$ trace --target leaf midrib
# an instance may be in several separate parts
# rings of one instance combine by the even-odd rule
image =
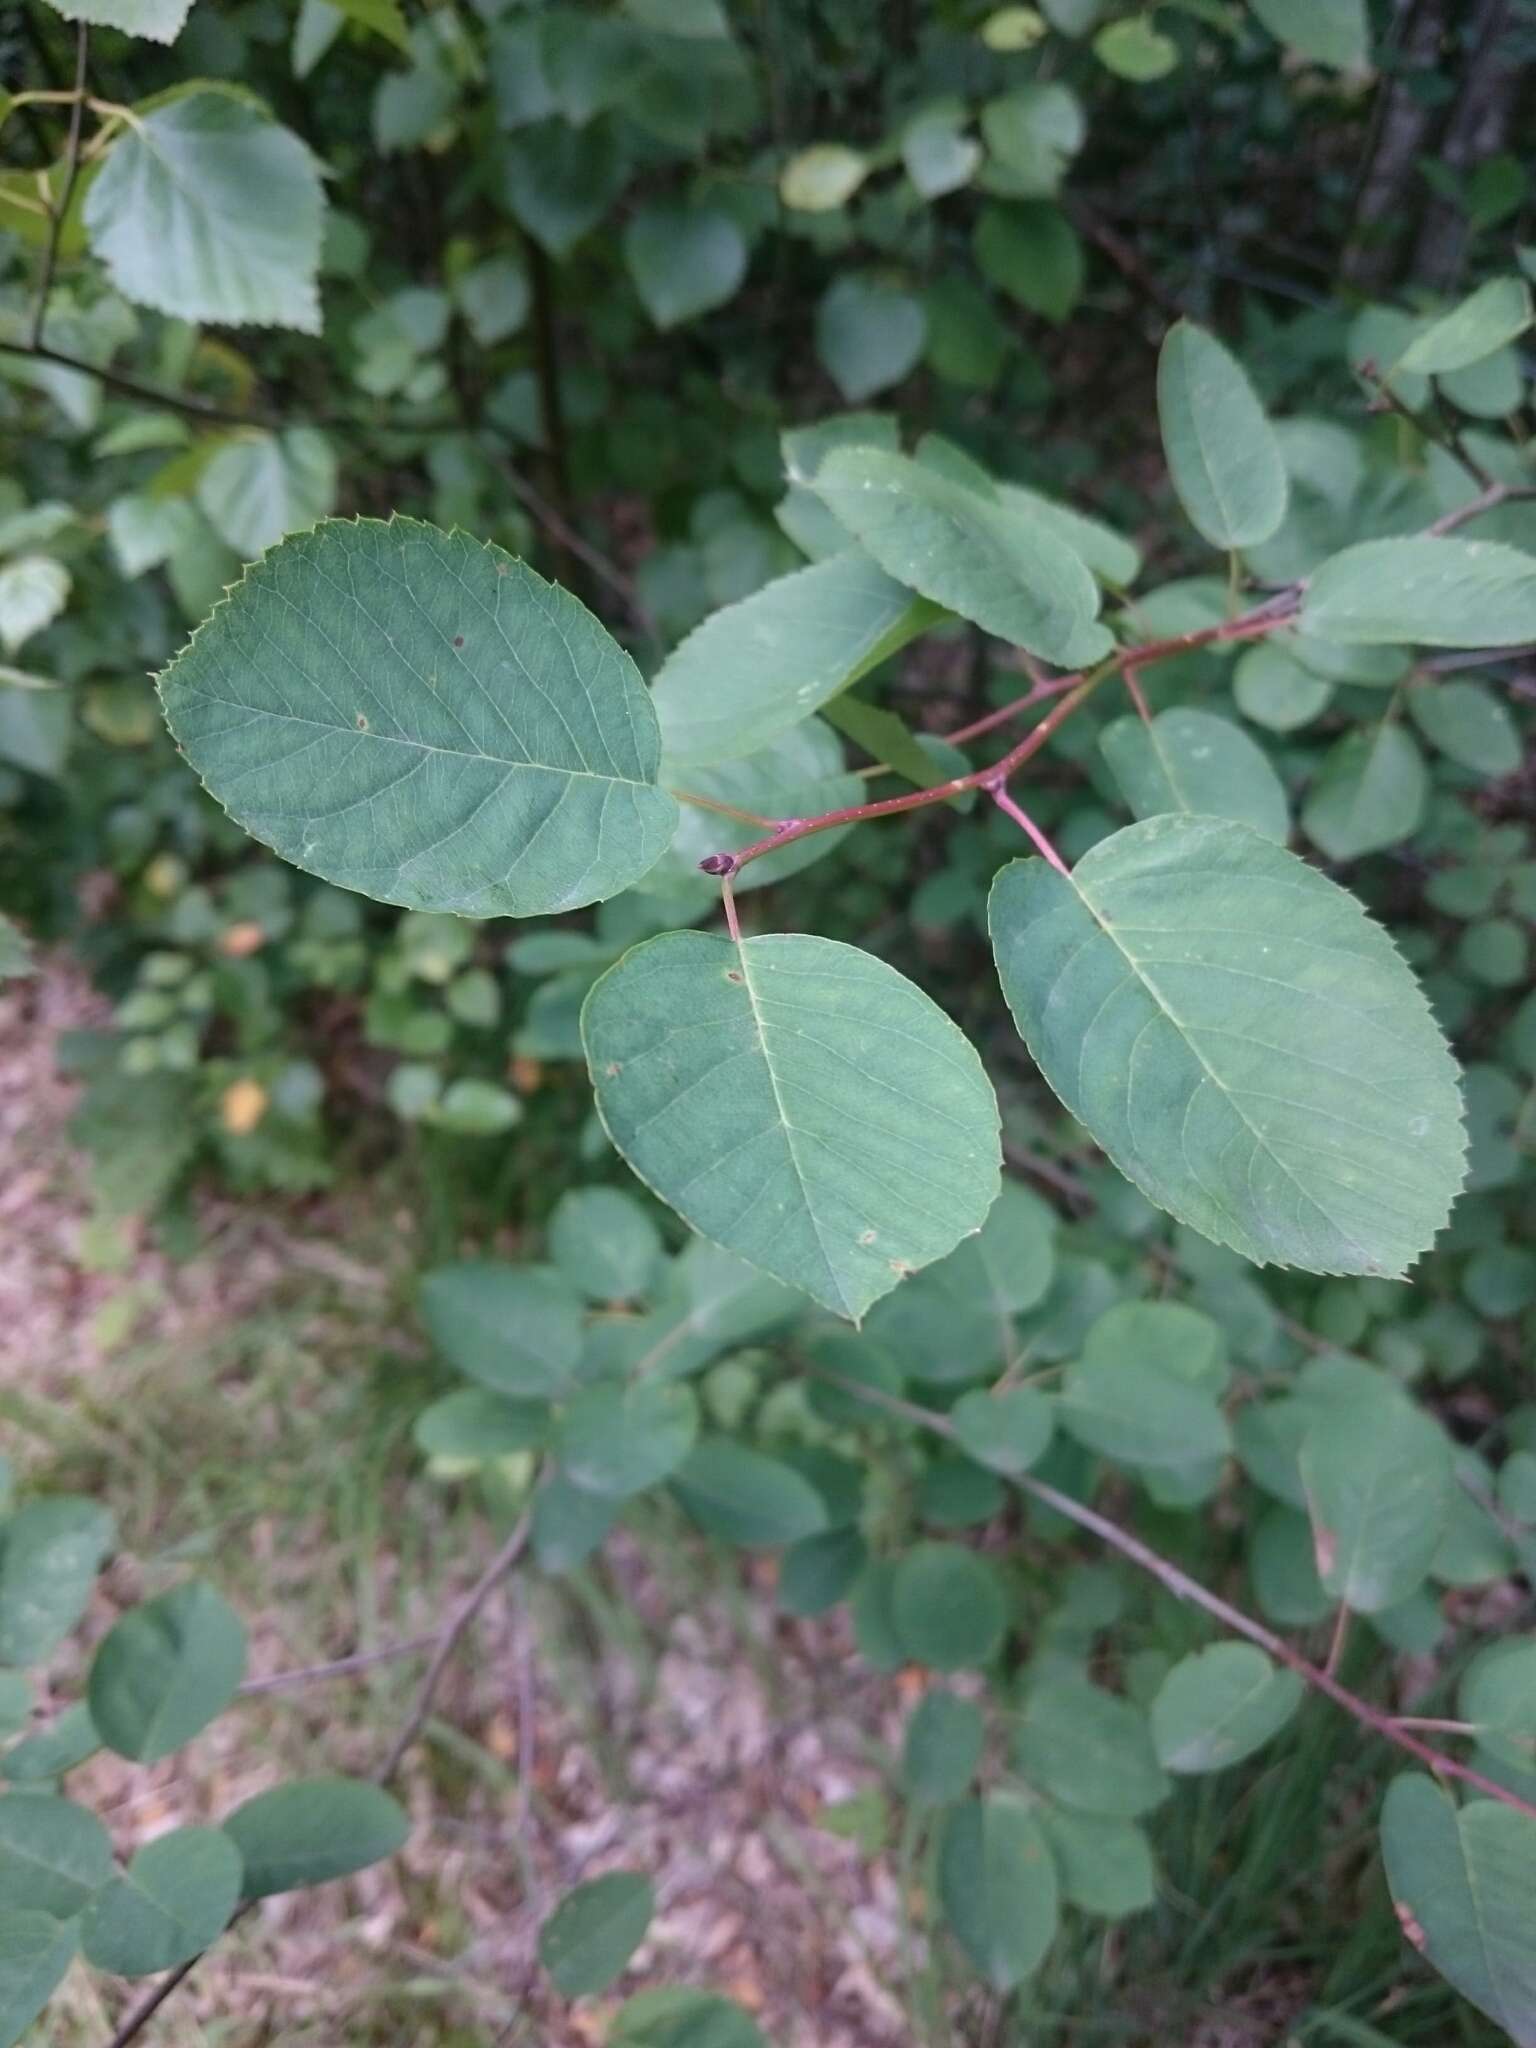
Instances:
[[[199,689],[194,692],[199,701],[241,711],[255,717],[312,727],[319,731],[363,742],[375,742],[399,746],[411,752],[486,763],[510,770],[527,770],[575,779],[589,779],[626,787],[659,791],[659,783],[625,776],[529,759],[518,760],[481,750],[461,749],[417,740],[303,716],[286,711],[272,712]]]
[[[1252,1138],[1307,1203],[1324,1218],[1342,1242],[1358,1255],[1368,1256],[1366,1247],[1359,1244],[1353,1233],[1347,1231],[1278,1155],[1241,1107],[1235,1095],[1210,1064],[1188,1030],[1168,1006],[1161,993],[1135,955],[1122,944],[1114,928],[1083,889],[1074,873],[1067,877],[1087,912],[1119,953],[1134,978],[1189,1049],[1204,1075],[1217,1087]],[[1371,1261],[1373,1271],[1379,1262]]]
[[[829,1279],[844,1313],[852,1314],[846,1291],[832,1263],[795,1142],[795,1127],[790,1121],[768,1044],[767,1031],[748,957],[749,942],[738,940],[737,949],[761,1054],[769,1079],[779,1123],[801,1198]]]

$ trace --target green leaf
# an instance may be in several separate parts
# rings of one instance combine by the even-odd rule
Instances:
[[[674,1378],[691,1376],[729,1348],[764,1334],[803,1310],[803,1297],[768,1275],[697,1236],[667,1268],[650,1313],[599,1324],[593,1332],[594,1345],[606,1337],[614,1347],[606,1356],[614,1370]]]
[[[8,654],[13,654],[30,638],[52,622],[61,613],[69,597],[72,578],[63,564],[49,556],[26,553],[0,565],[0,644]]]
[[[23,1667],[40,1662],[63,1640],[83,1614],[100,1565],[116,1540],[112,1518],[105,1510],[88,1501],[70,1496],[29,1501],[0,1525],[0,1664]]]
[[[1151,82],[1166,76],[1178,66],[1179,46],[1144,17],[1128,17],[1101,28],[1093,41],[1094,54],[1111,72],[1134,83]]]
[[[658,672],[651,694],[670,769],[751,756],[865,675],[944,614],[881,571],[857,548],[771,581],[745,599],[716,611],[682,641]]]
[[[808,1537],[789,1547],[781,1561],[776,1590],[780,1606],[787,1613],[804,1619],[823,1614],[847,1597],[867,1562],[867,1546],[856,1528],[837,1528]]]
[[[583,1010],[583,1037],[601,1119],[617,1147],[642,1179],[706,1236],[855,1321],[902,1277],[942,1256],[985,1219],[1000,1180],[996,1101],[973,1048],[926,996],[889,966],[858,949],[820,938],[785,934],[743,940],[689,932],[668,934],[634,948],[594,985]]]
[[[220,1713],[232,1697],[246,1670],[246,1636],[240,1619],[212,1586],[196,1579],[140,1605],[119,1619],[97,1650],[91,1666],[88,1697],[92,1720],[104,1743],[119,1754],[139,1762],[154,1762],[180,1748]]]
[[[0,1919],[12,1911],[33,1907],[63,1921],[75,1917],[114,1875],[110,1837],[95,1816],[67,1799],[30,1791],[0,1795]]]
[[[17,1909],[0,1916],[0,2048],[14,2048],[67,1974],[79,1946],[78,1926],[72,1921],[60,1921],[49,1914],[31,1909]]]
[[[629,169],[612,131],[602,122],[586,128],[571,127],[562,119],[523,129],[506,143],[503,158],[503,192],[510,212],[550,255],[562,260],[603,219],[623,188]]]
[[[319,166],[307,146],[245,97],[211,86],[186,92],[146,110],[114,140],[85,198],[84,221],[91,248],[124,296],[168,315],[195,322],[286,327],[318,335],[321,323],[317,283],[324,203]]]
[[[469,1261],[429,1271],[421,1281],[421,1315],[435,1347],[452,1367],[500,1393],[528,1397],[554,1396],[563,1391],[574,1373],[582,1350],[581,1304],[568,1278],[553,1269],[515,1266],[488,1261]]]
[[[1014,1744],[1017,1767],[1042,1792],[1088,1814],[1131,1820],[1160,1803],[1169,1793],[1169,1783],[1157,1761],[1145,1717],[1135,1706],[1068,1670],[1048,1671],[1029,1688]]]
[[[963,131],[968,117],[961,101],[945,101],[919,111],[903,127],[900,146],[903,165],[914,187],[926,199],[941,197],[968,184],[983,159],[981,145]]]
[[[1214,546],[1231,549],[1254,545],[1271,537],[1285,517],[1289,481],[1280,445],[1242,366],[1211,334],[1183,319],[1170,328],[1159,355],[1157,386],[1159,423],[1172,483],[1186,514],[1199,533]]]
[[[1423,735],[1447,757],[1476,774],[1502,778],[1518,771],[1524,755],[1520,732],[1507,706],[1484,684],[1451,681],[1430,683],[1413,688],[1406,693],[1407,707]]]
[[[332,1881],[394,1855],[405,1842],[410,1826],[399,1804],[381,1788],[367,1782],[335,1776],[291,1781],[246,1801],[221,1823],[243,1859],[242,1898],[249,1900]]]
[[[456,277],[453,295],[477,345],[489,349],[522,327],[531,302],[531,289],[525,264],[508,252],[490,257]]]
[[[785,164],[779,178],[779,194],[784,204],[791,209],[814,212],[834,211],[846,205],[864,181],[871,167],[868,158],[858,151],[839,143],[815,144],[799,152]]]
[[[989,149],[1004,173],[1004,189],[1020,198],[1048,198],[1056,192],[1072,159],[1086,139],[1087,127],[1082,105],[1070,88],[1058,83],[1030,82],[986,103],[981,110],[981,128]]]
[[[1463,1676],[1458,1693],[1458,1708],[1462,1720],[1475,1724],[1480,1748],[1500,1763],[1515,1769],[1530,1770],[1536,1751],[1536,1642],[1528,1639],[1492,1643],[1479,1652]],[[1510,1470],[1507,1463],[1500,1477]]]
[[[1035,1388],[1015,1387],[993,1392],[974,1390],[963,1395],[949,1414],[960,1444],[973,1459],[992,1470],[1010,1476],[1025,1471],[1038,1462],[1049,1446],[1054,1426],[1054,1407],[1048,1397]]]
[[[1462,1183],[1464,1146],[1455,1068],[1427,1003],[1393,944],[1352,897],[1290,853],[1231,822],[1168,816],[1130,827],[1097,844],[1068,876],[1035,859],[1004,868],[991,889],[990,925],[1004,991],[1032,1057],[1059,1097],[1129,1178],[1161,1208],[1248,1258],[1323,1272],[1401,1274],[1436,1236]]]
[[[1015,1357],[1014,1316],[1036,1306],[1045,1296],[1055,1268],[1054,1220],[1048,1207],[1028,1189],[1006,1182],[979,1234],[962,1242],[949,1256],[902,1287],[871,1319],[870,1333],[910,1378],[939,1383],[974,1380]]]
[[[927,327],[920,300],[876,277],[847,272],[835,280],[818,304],[815,326],[816,355],[847,401],[855,404],[901,381],[921,359]]]
[[[959,1544],[925,1542],[907,1551],[897,1564],[891,1588],[891,1615],[897,1634],[908,1659],[943,1672],[986,1665],[1001,1646],[1008,1623],[1008,1601],[997,1568],[987,1559]]]
[[[575,1486],[602,1496],[625,1498],[668,1478],[682,1464],[696,1441],[699,1409],[690,1388],[651,1380],[627,1385],[603,1384],[581,1390],[566,1407],[557,1424],[557,1446],[564,1471]]]
[[[1099,588],[1079,556],[1045,523],[1018,506],[987,498],[914,459],[870,447],[835,450],[822,464],[811,487],[888,573],[932,600],[1048,660],[1070,667],[1099,658],[1113,642],[1096,622]]]
[[[681,821],[673,842],[652,874],[650,886],[669,885],[708,904],[715,888],[699,871],[699,863],[710,854],[739,849],[764,835],[766,827],[707,808],[708,799],[733,805],[763,819],[806,817],[865,802],[868,794],[864,781],[848,772],[842,747],[831,724],[853,700],[844,696],[823,707],[823,716],[805,719],[751,755],[707,766],[701,764],[677,770],[664,754],[662,771],[683,805]],[[737,894],[773,884],[815,862],[844,841],[848,828],[833,828],[793,842],[752,862],[739,876]]]
[[[1003,482],[994,487],[1002,505],[1022,510],[1044,523],[1079,556],[1092,573],[1112,586],[1121,587],[1133,582],[1140,570],[1140,554],[1134,545],[1107,525],[1021,485]]]
[[[1207,1317],[1184,1305],[1172,1303],[1126,1303],[1099,1318],[1088,1333],[1081,1357],[1068,1366],[1056,1414],[1064,1427],[1089,1448],[1116,1461],[1156,1471],[1178,1471],[1200,1461],[1223,1458],[1231,1448],[1229,1429],[1216,1398],[1221,1385],[1194,1378],[1181,1359],[1209,1349],[1217,1333]]]
[[[1068,318],[1081,296],[1086,282],[1086,263],[1082,243],[1060,207],[1044,201],[1010,205],[988,205],[981,210],[973,235],[973,250],[981,272],[999,288],[1028,309],[1058,323]]]
[[[546,1402],[514,1399],[482,1387],[460,1389],[430,1404],[417,1418],[412,1433],[417,1448],[430,1458],[486,1463],[542,1446],[548,1434],[550,1419]]]
[[[578,601],[499,549],[412,520],[330,522],[284,543],[256,564],[159,679],[168,724],[194,768],[245,829],[308,872],[390,903],[475,916],[555,913],[619,892],[652,866],[676,826],[676,802],[656,785],[660,735],[636,667]]]
[[[541,1569],[556,1576],[570,1571],[585,1561],[604,1541],[618,1516],[620,1502],[578,1488],[562,1473],[554,1470],[539,1487],[534,1499],[533,1550]]]
[[[1523,278],[1507,276],[1490,279],[1452,310],[1419,333],[1398,358],[1396,370],[1441,376],[1481,361],[1525,333],[1533,321],[1530,287]]]
[[[1422,1583],[1445,1530],[1454,1480],[1450,1444],[1436,1422],[1394,1389],[1375,1399],[1341,1401],[1312,1424],[1301,1446],[1300,1469],[1320,1576],[1329,1594],[1358,1612],[1376,1614],[1405,1600]]]
[[[190,11],[192,0],[50,0],[50,4],[67,20],[120,30],[127,34],[165,44],[173,43],[179,35]]]
[[[95,1967],[122,1976],[141,1976],[171,1969],[199,1954],[225,1929],[240,1899],[242,1862],[233,1841],[221,1829],[189,1826],[175,1829],[138,1849],[123,1875],[115,1879],[93,1899],[83,1925],[85,1958]]]
[[[975,1704],[937,1686],[924,1695],[906,1725],[902,1755],[902,1778],[909,1797],[928,1805],[946,1805],[963,1798],[980,1763],[984,1732],[982,1713]]]
[[[708,1534],[742,1547],[778,1547],[824,1531],[828,1513],[820,1495],[808,1480],[790,1466],[728,1438],[716,1436],[699,1441],[673,1477],[673,1487],[684,1507]]]
[[[1285,790],[1265,754],[1238,726],[1205,710],[1176,705],[1147,723],[1132,714],[1112,721],[1100,734],[1100,747],[1129,805],[1139,818],[1175,812],[1230,818],[1283,845],[1289,834],[1290,818]]]
[[[768,2048],[765,2038],[748,2014],[730,2001],[710,1993],[682,1988],[666,1987],[643,1992],[626,2002],[614,2019],[608,2048]]]
[[[824,706],[825,722],[846,735],[876,763],[918,788],[930,788],[953,778],[963,755],[944,762],[936,757],[897,715],[847,693]],[[974,791],[948,800],[957,807],[974,802]],[[854,781],[859,794],[843,800],[850,803],[862,802],[866,795],[862,782]],[[781,815],[800,815],[798,806]],[[969,772],[968,760],[960,772]]]
[[[1419,828],[1429,791],[1428,776],[1418,747],[1402,726],[1387,721],[1346,734],[1327,755],[1301,814],[1305,831],[1330,859],[1344,862],[1408,839]]]
[[[993,1989],[1003,1994],[1025,1980],[1039,1965],[1054,1939],[1060,1915],[1056,1866],[1036,1814],[1024,1800],[1004,1791],[956,1806],[947,1818],[940,1842],[938,1876],[940,1902],[945,1918],[970,1959]]]
[[[1506,1806],[1479,1798],[1461,1809],[1427,1777],[1410,1773],[1393,1780],[1382,1813],[1382,1846],[1388,1881],[1405,1938],[1463,1995],[1498,2024],[1520,2048],[1536,2048],[1536,1969],[1530,1937],[1530,1901],[1536,1890],[1536,1821]]]
[[[605,1303],[635,1299],[647,1294],[658,1275],[664,1253],[660,1234],[649,1213],[631,1196],[615,1188],[598,1187],[568,1191],[558,1202],[549,1223],[550,1256],[569,1284],[590,1301]]]
[[[197,503],[223,539],[246,561],[254,560],[288,534],[312,526],[332,509],[336,495],[337,475],[335,454],[327,437],[314,428],[299,427],[276,433],[241,435],[226,440],[202,471],[197,484]]]
[[[748,248],[741,230],[732,216],[721,209],[653,203],[639,209],[624,230],[624,259],[643,304],[657,326],[664,331],[728,302],[735,294],[747,273]]]
[[[1249,1643],[1220,1643],[1182,1658],[1168,1673],[1151,1704],[1150,1719],[1155,1749],[1164,1768],[1176,1774],[1201,1774],[1222,1770],[1254,1753],[1277,1734],[1298,1708],[1304,1691],[1301,1679],[1289,1669],[1275,1667],[1263,1652]]]
[[[15,1784],[38,1785],[58,1778],[93,1754],[101,1746],[86,1704],[80,1700],[64,1710],[56,1718],[0,1755],[0,1776]]]
[[[1143,1830],[1134,1822],[1083,1814],[1048,1805],[1041,1812],[1041,1821],[1058,1863],[1064,1899],[1084,1911],[1115,1921],[1151,1907],[1156,1902],[1156,1874],[1150,1845]]]
[[[1370,62],[1370,31],[1366,0],[1249,0],[1252,10],[1267,29],[1279,40],[1320,63],[1338,69],[1356,69]]]
[[[632,1873],[613,1872],[578,1886],[565,1896],[539,1929],[538,1946],[540,1960],[564,1998],[596,1994],[611,1986],[622,1974],[646,1934],[655,1909],[654,1889],[645,1877]]]
[[[1244,651],[1237,664],[1233,679],[1233,698],[1244,717],[1268,730],[1285,734],[1307,724],[1325,709],[1333,696],[1333,685],[1310,670],[1289,649],[1270,640]]]
[[[1424,535],[1359,543],[1326,560],[1309,578],[1301,621],[1310,632],[1348,644],[1421,645],[1480,648],[1520,644],[1536,637],[1536,558],[1501,543]]]

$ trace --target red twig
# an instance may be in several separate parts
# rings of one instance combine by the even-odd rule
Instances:
[[[1044,832],[1037,826],[1029,815],[1000,784],[988,791],[1000,809],[1021,827],[1037,850],[1051,865],[1064,874],[1069,872],[1066,864]]]
[[[728,879],[760,856],[821,831],[927,807],[976,788],[991,791],[1003,788],[1014,773],[1037,752],[1106,677],[1128,667],[1138,668],[1203,646],[1260,637],[1294,620],[1300,595],[1293,585],[1242,616],[1174,637],[1118,651],[1097,668],[1079,677],[1057,679],[1068,688],[1029,733],[996,763],[929,788],[866,804],[847,806],[814,817],[779,821],[771,834],[736,851],[711,854],[698,864],[704,873]],[[1026,699],[948,737],[953,741],[999,723],[1036,699],[1037,683]],[[1043,694],[1057,694],[1053,685]]]

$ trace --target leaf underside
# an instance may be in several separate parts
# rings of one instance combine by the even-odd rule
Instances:
[[[1463,1180],[1465,1146],[1455,1066],[1423,995],[1389,938],[1348,894],[1296,857],[1232,821],[1166,815],[1123,830],[1095,847],[1068,877],[1035,860],[1012,863],[994,883],[989,917],[1004,993],[1043,1077],[1126,1175],[1165,1210],[1250,1259],[1325,1273],[1401,1275],[1440,1230]]]
[[[1001,1182],[996,1099],[973,1047],[924,994],[882,962],[850,946],[799,934],[743,940],[690,932],[667,934],[634,948],[593,987],[583,1014],[583,1033],[600,1115],[615,1144],[640,1177],[705,1236],[854,1320],[907,1274],[942,1256],[982,1224]]]

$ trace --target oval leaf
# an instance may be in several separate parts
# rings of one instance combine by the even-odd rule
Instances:
[[[1230,818],[1283,845],[1290,832],[1289,806],[1282,783],[1261,748],[1233,722],[1202,710],[1177,705],[1147,722],[1134,715],[1113,720],[1100,734],[1100,747],[1127,802],[1139,819],[1174,812]]]
[[[826,1506],[810,1482],[790,1466],[727,1438],[713,1437],[698,1444],[676,1473],[673,1485],[684,1506],[708,1533],[743,1547],[780,1546],[823,1531],[829,1522]]]
[[[93,1902],[84,1922],[84,1952],[92,1966],[123,1976],[139,1976],[171,1969],[201,1952],[224,1930],[240,1899],[242,1863],[234,1842],[221,1829],[191,1826],[176,1829],[136,1851],[124,1875],[115,1879]]]
[[[1155,1749],[1164,1768],[1177,1774],[1200,1774],[1221,1770],[1255,1752],[1285,1725],[1301,1702],[1304,1684],[1294,1672],[1274,1666],[1262,1651],[1252,1644],[1222,1643],[1182,1658],[1167,1675],[1151,1704],[1150,1719]]]
[[[1113,642],[1096,620],[1100,589],[1079,555],[1021,501],[1004,503],[910,458],[874,447],[836,449],[822,464],[811,486],[885,571],[924,596],[1045,659],[1071,667],[1099,658]]]
[[[559,1394],[575,1372],[582,1346],[582,1308],[574,1287],[558,1271],[490,1261],[468,1261],[432,1270],[422,1280],[420,1298],[421,1315],[436,1348],[452,1367],[499,1393],[529,1398]]]
[[[211,1585],[194,1580],[133,1609],[116,1624],[98,1648],[89,1674],[88,1701],[92,1720],[105,1745],[138,1762],[153,1762],[181,1747],[213,1719],[231,1699],[245,1672],[246,1638],[241,1620]]]
[[[614,1872],[578,1886],[562,1900],[540,1929],[538,1947],[540,1959],[563,1997],[572,1998],[604,1991],[620,1977],[647,1932],[655,1904],[651,1883],[639,1874]]]
[[[30,1500],[0,1526],[0,1665],[24,1667],[41,1660],[68,1634],[85,1609],[98,1569],[116,1537],[111,1515],[90,1501],[70,1496]]]
[[[905,1553],[897,1565],[891,1587],[891,1615],[904,1651],[911,1660],[943,1672],[985,1665],[1000,1647],[1008,1623],[1008,1600],[996,1566],[960,1544],[926,1542]]]
[[[78,1925],[32,1909],[20,1909],[0,1914],[0,2048],[14,2048],[42,2010],[72,1964],[79,1946]]]
[[[1001,1183],[996,1100],[973,1047],[927,997],[888,965],[852,947],[816,937],[780,934],[741,941],[690,932],[666,934],[633,949],[595,985],[583,1009],[583,1034],[600,1116],[616,1146],[643,1180],[706,1236],[855,1321],[907,1273],[934,1261],[982,1223]]]
[[[670,765],[684,768],[753,754],[864,675],[943,615],[852,548],[766,584],[742,601],[716,611],[684,639],[658,672],[651,695]]]
[[[396,1853],[409,1834],[407,1818],[396,1801],[376,1785],[338,1776],[288,1782],[243,1803],[221,1825],[240,1853],[244,1866],[242,1895],[247,1901],[344,1877]]]
[[[1055,1862],[1036,1815],[1022,1798],[1001,1791],[956,1807],[947,1818],[939,1851],[939,1892],[944,1915],[972,1962],[994,1989],[1005,1993],[1023,1981],[1039,1965],[1055,1936],[1059,1917],[1059,1893]]]
[[[1005,867],[991,890],[990,925],[1004,990],[1019,1029],[1046,1080],[1121,1169],[1159,1206],[1248,1258],[1322,1272],[1400,1275],[1435,1238],[1463,1181],[1465,1147],[1455,1066],[1423,995],[1391,941],[1352,897],[1292,855],[1233,822],[1166,817],[1128,828],[1095,846],[1068,876],[1035,859]]]
[[[1536,1955],[1530,1939],[1531,1900],[1536,1894],[1536,1820],[1490,1800],[1477,1800],[1461,1809],[1427,1777],[1410,1774],[1397,1778],[1389,1789],[1382,1814],[1382,1845],[1388,1880],[1405,1938],[1463,1995],[1498,2024],[1520,2048],[1536,2048]]]
[[[1212,335],[1184,320],[1172,327],[1159,354],[1157,381],[1159,423],[1173,487],[1194,527],[1213,545],[1224,548],[1253,546],[1271,537],[1285,516],[1289,484],[1280,445],[1241,365]]]
[[[1503,543],[1425,535],[1361,542],[1327,559],[1309,578],[1301,622],[1310,632],[1344,644],[1417,645],[1480,648],[1513,645],[1536,639],[1536,558]]]
[[[113,1876],[112,1848],[106,1830],[93,1814],[69,1800],[46,1793],[16,1792],[0,1797],[0,1920],[14,1911],[36,1908],[62,1920],[75,1917]]]
[[[304,870],[389,903],[474,916],[529,915],[569,909],[610,896],[637,880],[663,852],[677,821],[676,802],[655,784],[661,749],[655,717],[635,666],[579,601],[497,548],[411,520],[328,522],[279,546],[252,568],[159,679],[170,729],[209,790],[249,832]]]

